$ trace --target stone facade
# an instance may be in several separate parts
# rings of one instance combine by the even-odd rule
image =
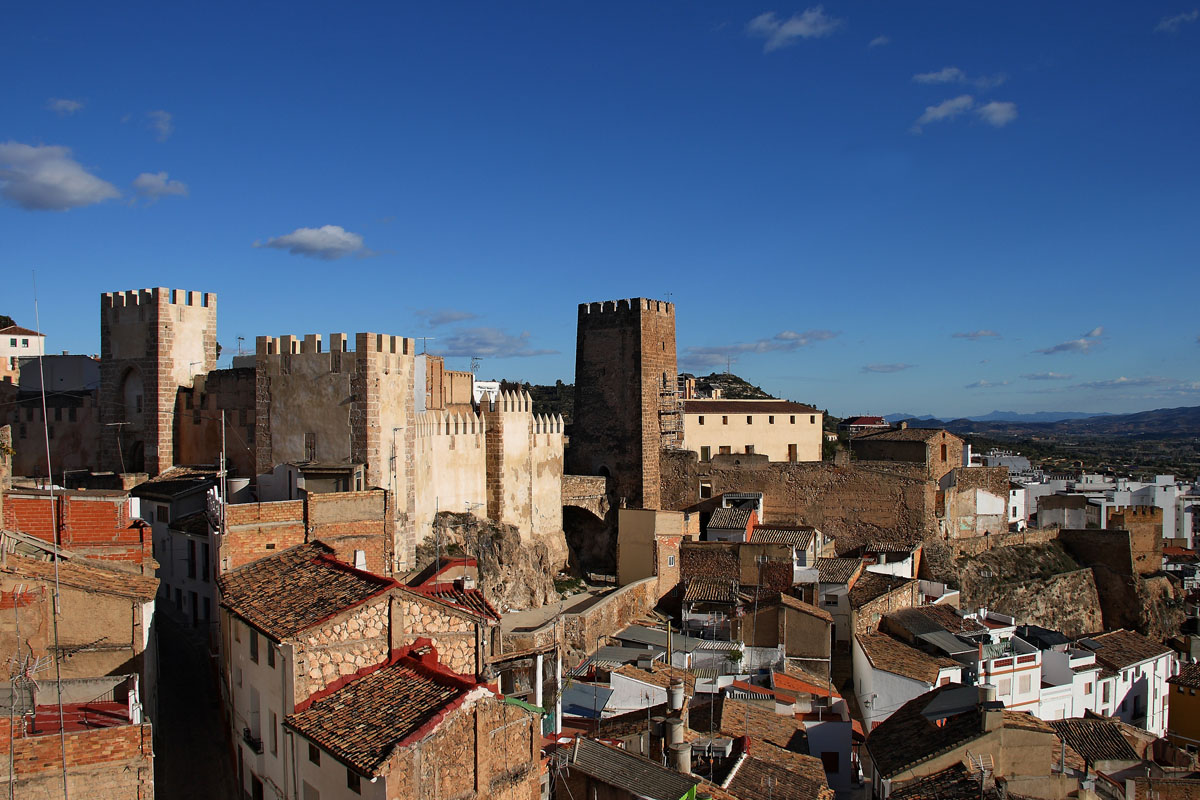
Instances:
[[[1107,528],[1128,531],[1134,558],[1134,569],[1140,575],[1148,575],[1162,570],[1163,548],[1163,509],[1153,506],[1112,507],[1108,509]]]
[[[393,636],[393,648],[403,648],[422,638],[429,639],[438,652],[440,663],[457,673],[467,675],[478,675],[482,673],[486,662],[483,643],[487,637],[476,619],[414,593],[396,589],[390,613]]]
[[[41,395],[12,390],[10,401],[0,390],[0,402],[12,403],[5,417],[11,424],[16,438],[13,465],[14,474],[41,478],[47,474],[46,462],[45,435],[49,435],[51,463],[56,477],[68,470],[77,470],[99,464],[99,446],[101,439],[100,411],[95,394],[86,392],[65,392],[52,394],[47,397],[48,426],[44,433]]]
[[[179,387],[175,408],[176,464],[214,463],[213,455],[221,453],[222,415],[225,422],[225,450],[231,476],[254,477],[257,464],[255,451],[255,370],[244,368],[217,370],[196,377],[192,387]]]
[[[386,659],[390,651],[389,599],[385,596],[338,615],[324,624],[303,632],[296,643],[296,676],[293,702],[299,703],[341,678],[380,663]]]
[[[146,471],[152,476],[176,464],[174,448],[175,414],[178,388],[192,386],[195,376],[212,371],[216,365],[216,294],[156,288],[103,294],[101,300],[100,422],[105,428],[101,436],[100,456],[101,468],[119,472]]]
[[[620,504],[635,508],[664,508],[661,495],[660,460],[664,444],[678,434],[679,419],[676,398],[677,377],[674,304],[643,298],[580,305],[578,315],[574,424],[566,471],[576,475],[606,475],[613,479],[613,494]]]

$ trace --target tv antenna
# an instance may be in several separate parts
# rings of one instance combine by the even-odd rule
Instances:
[[[436,339],[436,337],[423,336],[421,337],[414,337],[422,341],[422,354],[427,354],[427,341]]]
[[[472,356],[470,363],[470,370],[472,374],[477,374],[479,368],[481,364],[482,360],[479,356]]]

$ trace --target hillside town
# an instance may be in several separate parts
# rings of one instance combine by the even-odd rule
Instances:
[[[572,418],[538,408],[529,393],[448,365],[402,333],[265,334],[219,369],[216,293],[153,287],[101,295],[98,354],[50,354],[52,334],[14,325],[0,331],[0,643],[7,667],[7,747],[0,750],[12,797],[383,799],[911,800],[1200,798],[1200,484],[1195,477],[1046,472],[1017,451],[978,451],[952,432],[863,415],[834,420],[814,405],[781,399],[735,399],[678,367],[675,304],[642,297],[579,304]]]

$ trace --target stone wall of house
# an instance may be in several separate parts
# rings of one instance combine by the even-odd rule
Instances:
[[[296,646],[296,665],[295,702],[299,703],[336,680],[366,667],[381,663],[389,655],[389,597],[383,596],[337,616],[320,626],[307,630],[300,636]]]
[[[653,609],[659,599],[657,577],[652,577],[635,582],[616,590],[597,603],[578,613],[565,614],[561,617],[565,633],[565,643],[573,650],[590,653],[603,643],[605,638],[616,634]]]
[[[885,614],[921,605],[923,601],[918,582],[913,580],[885,593],[853,610],[851,615],[855,633],[864,635],[871,631],[878,631],[880,620]]]
[[[391,605],[392,648],[400,648],[411,644],[419,638],[429,638],[438,653],[440,663],[460,674],[477,675],[483,671],[480,635],[475,621],[469,617],[451,610],[443,605],[409,592],[397,592]]]
[[[114,800],[146,800],[154,795],[152,738],[150,722],[66,733],[64,738],[66,747],[67,773],[67,797],[101,797]],[[8,723],[0,726],[0,778],[11,787],[15,797],[64,798],[61,743],[59,735],[42,735],[12,739]]]
[[[773,463],[761,455],[716,455],[708,462],[700,462],[696,453],[689,451],[664,451],[662,500],[665,508],[684,509],[698,502],[702,483],[713,496],[731,491],[764,493],[763,522],[809,524],[836,538],[839,553],[850,550],[873,538],[903,538],[914,542],[936,533],[936,484],[927,479],[923,465],[885,462],[856,462],[842,466],[826,462]]]

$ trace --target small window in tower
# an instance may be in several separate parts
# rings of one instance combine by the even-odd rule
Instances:
[[[135,413],[139,414],[143,412],[143,395],[135,395]]]
[[[774,424],[775,420],[774,416],[769,414],[768,419],[768,424]]]
[[[705,419],[704,415],[699,415],[698,418],[698,425],[704,425],[705,423]]]
[[[724,425],[728,425],[728,416],[722,416],[722,424]]]
[[[753,423],[753,418],[751,415],[747,415],[746,420],[746,424],[748,425],[752,425]]]
[[[795,415],[791,415],[790,418],[790,424],[796,424],[796,419]]]

